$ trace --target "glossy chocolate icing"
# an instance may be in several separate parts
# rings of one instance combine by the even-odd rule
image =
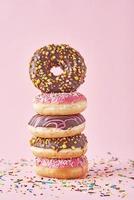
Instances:
[[[37,50],[34,54],[31,60],[30,65],[29,71],[30,77],[35,87],[36,87],[40,90],[45,93],[57,92],[61,93],[62,92],[71,92],[76,91],[77,88],[84,82],[86,73],[86,69],[87,69],[83,58],[78,51],[65,44],[58,45],[50,44],[52,45],[45,46]],[[54,75],[51,71],[53,67],[60,67],[63,72],[63,73],[57,76]]]
[[[84,123],[85,122],[85,118],[80,114],[75,115],[55,116],[45,116],[37,114],[33,116],[31,120],[30,120],[28,124],[31,126],[36,127],[54,128],[58,128],[62,130],[66,130],[70,128],[72,128],[79,125]]]
[[[71,148],[73,150],[77,148],[84,148],[87,143],[87,139],[85,135],[83,134],[78,135],[69,137],[59,138],[47,138],[33,137],[30,141],[31,146],[47,149],[52,149],[58,151],[62,150],[63,149],[69,149]]]

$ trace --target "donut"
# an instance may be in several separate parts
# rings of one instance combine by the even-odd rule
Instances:
[[[66,158],[79,157],[85,154],[87,150],[87,139],[85,135],[84,134],[80,134],[78,135],[73,136],[69,137],[55,138],[48,138],[32,137],[30,141],[31,150],[36,157],[51,158]]]
[[[35,170],[37,174],[37,175],[42,176],[53,178],[64,179],[70,179],[81,178],[85,178],[88,172],[88,162],[86,156],[83,156],[78,158],[64,159],[52,159],[36,158],[36,163]]]
[[[79,52],[72,48],[68,45],[64,44],[58,45],[50,44],[52,45],[45,46],[37,50],[34,54],[30,62],[30,66],[29,71],[30,77],[35,87],[39,89],[41,91],[45,93],[62,93],[66,92],[67,93],[75,91],[84,81],[86,72],[86,65],[85,65],[83,57],[81,56]],[[58,75],[54,74],[51,69],[57,69],[57,67],[61,69],[62,73]]]
[[[70,115],[77,114],[83,112],[86,108],[87,104],[87,100],[85,96],[78,92],[74,92],[72,93],[42,93],[38,95],[34,98],[33,105],[35,112],[41,115]]]
[[[73,115],[53,116],[49,116],[37,114],[32,117],[33,118],[29,121],[28,126],[30,131],[33,135],[37,137],[48,138],[53,138],[64,137],[73,136],[79,134],[84,131],[85,125],[85,118],[80,114]]]

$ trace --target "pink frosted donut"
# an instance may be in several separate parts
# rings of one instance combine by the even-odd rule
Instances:
[[[84,156],[83,156],[79,158],[65,159],[48,159],[36,158],[36,163],[35,170],[38,175],[47,177],[63,179],[67,179],[82,178],[86,177],[88,170],[88,162],[86,157]]]
[[[46,103],[48,104],[53,103],[64,104],[64,103],[68,104],[78,102],[84,100],[86,101],[86,97],[80,93],[78,92],[74,92],[72,93],[42,93],[35,97],[34,102],[37,103]]]
[[[68,115],[82,113],[80,112],[84,111],[87,105],[87,100],[85,96],[80,93],[76,92],[71,92],[73,93],[42,93],[35,97],[33,103],[34,110],[39,114],[44,115]]]
[[[39,158],[40,157],[36,158],[36,166],[40,166],[48,168],[60,168],[75,167],[80,167],[87,162],[87,160],[86,156],[83,156],[78,158],[64,159],[55,159]]]

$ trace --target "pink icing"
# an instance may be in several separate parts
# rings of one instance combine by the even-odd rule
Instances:
[[[87,164],[87,160],[86,156],[83,156],[79,158],[65,159],[52,159],[40,158],[36,158],[36,166],[41,166],[49,168],[59,168],[74,167],[78,167],[83,166],[86,162]]]
[[[34,103],[55,103],[62,104],[66,103],[67,104],[74,103],[76,102],[85,100],[86,102],[86,97],[80,93],[76,92],[72,92],[74,93],[42,93],[36,96],[34,100]]]

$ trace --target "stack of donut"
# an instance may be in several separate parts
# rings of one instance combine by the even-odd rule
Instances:
[[[64,44],[60,45],[56,45],[52,44],[39,49],[35,52],[31,60],[29,69],[30,77],[34,85],[40,90],[40,94],[35,97],[33,103],[33,107],[36,113],[31,119],[28,124],[29,129],[32,134],[32,138],[30,140],[30,144],[31,150],[36,158],[35,170],[38,175],[48,177],[63,179],[82,178],[86,176],[88,169],[88,162],[85,154],[87,150],[87,138],[83,133],[85,126],[85,118],[80,113],[84,111],[87,105],[86,97],[80,93],[76,91],[77,89],[84,81],[86,73],[86,68],[83,57],[81,56],[79,52],[69,46]],[[56,76],[51,69],[61,67],[62,73]]]

